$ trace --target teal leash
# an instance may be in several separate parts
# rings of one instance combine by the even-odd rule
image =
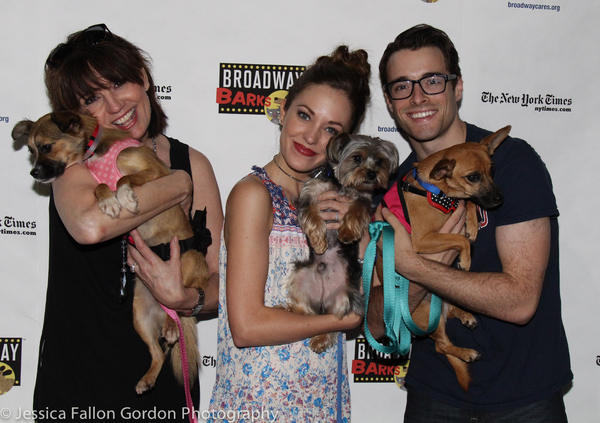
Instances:
[[[369,230],[371,239],[365,253],[363,268],[363,290],[365,294],[365,318],[364,322],[365,336],[370,345],[379,352],[389,354],[407,355],[410,349],[411,341],[411,334],[419,336],[426,336],[437,328],[440,319],[442,302],[438,296],[432,294],[428,327],[424,332],[414,322],[410,314],[409,303],[409,281],[395,272],[394,230],[388,223],[378,221],[370,224]],[[384,297],[383,310],[383,318],[385,325],[385,335],[390,341],[390,345],[386,346],[378,342],[372,335],[368,327],[367,318],[372,276],[376,258],[376,243],[383,235],[383,293]]]

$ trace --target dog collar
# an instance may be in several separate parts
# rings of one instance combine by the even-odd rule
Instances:
[[[446,196],[438,187],[423,181],[419,178],[415,167],[413,171],[413,176],[415,179],[424,189],[420,189],[410,184],[407,180],[408,173],[402,180],[402,190],[406,192],[410,192],[427,198],[430,205],[447,214],[454,211],[458,206],[460,200],[456,198]]]
[[[84,161],[90,158],[94,153],[99,143],[102,136],[103,130],[101,126],[97,125],[93,133],[88,141],[86,151],[84,155],[83,160]]]
[[[439,188],[432,184],[426,182],[422,180],[419,176],[416,168],[414,168],[413,171],[413,176],[416,181],[427,191],[433,193],[431,194],[440,195],[440,194],[444,195]]]

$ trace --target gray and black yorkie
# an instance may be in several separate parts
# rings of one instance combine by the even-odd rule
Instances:
[[[327,165],[314,171],[315,176],[304,185],[296,202],[299,223],[308,239],[310,254],[307,260],[295,262],[288,289],[291,303],[288,309],[299,314],[334,314],[340,319],[351,312],[364,314],[364,303],[360,287],[362,268],[358,256],[360,239],[368,229],[372,212],[372,194],[377,189],[387,189],[389,175],[397,169],[399,156],[394,143],[367,136],[342,133],[331,139],[327,147]],[[326,230],[326,223],[318,209],[318,196],[327,191],[336,191],[351,201],[348,211],[342,219],[338,230]],[[311,349],[319,354],[334,344],[337,334],[330,333],[313,337],[310,342]]]

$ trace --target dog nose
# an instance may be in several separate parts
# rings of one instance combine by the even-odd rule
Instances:
[[[39,172],[37,168],[35,168],[31,170],[30,174],[33,178],[37,178],[39,174]]]
[[[377,175],[375,171],[370,170],[369,172],[368,170],[366,177],[367,175],[367,180],[371,181],[376,179],[376,177]]]

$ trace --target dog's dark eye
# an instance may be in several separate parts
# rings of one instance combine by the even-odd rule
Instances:
[[[479,173],[473,173],[466,176],[466,177],[469,182],[474,183],[479,182],[481,178]]]
[[[363,159],[364,158],[360,155],[355,155],[353,158],[355,163],[358,164],[362,163]]]
[[[379,159],[376,161],[376,165],[377,167],[381,167],[384,161],[383,159]]]
[[[39,148],[39,149],[42,154],[46,154],[50,153],[52,149],[52,145],[50,144],[46,144]]]

